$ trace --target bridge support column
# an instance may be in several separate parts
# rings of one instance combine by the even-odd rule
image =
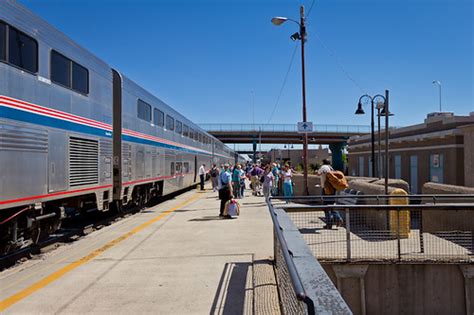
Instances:
[[[329,149],[331,150],[332,156],[332,165],[335,170],[344,171],[344,163],[342,158],[343,148],[345,144],[344,142],[341,142],[337,143],[333,143],[329,145]]]

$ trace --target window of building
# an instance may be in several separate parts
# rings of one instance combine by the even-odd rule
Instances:
[[[372,165],[373,163],[371,158],[369,158],[368,161],[368,177],[374,177],[372,170]]]
[[[38,45],[36,41],[31,37],[20,31],[10,26],[9,25],[8,38],[8,62],[25,70],[29,72],[36,73],[38,70]]]
[[[418,193],[418,156],[416,155],[411,155],[410,158],[410,187],[411,193],[415,194]]]
[[[444,155],[442,154],[431,154],[430,157],[430,180],[431,182],[440,183],[444,183]]]
[[[84,67],[80,65],[68,58],[57,52],[53,50],[51,53],[51,80],[56,83],[80,93],[85,94],[89,94],[89,81],[88,70]]]
[[[0,60],[1,60],[5,61],[6,55],[6,26],[4,23],[0,22]]]
[[[188,137],[189,133],[189,127],[187,125],[183,125],[183,136]]]
[[[148,122],[151,122],[151,105],[139,99],[138,98],[137,105],[137,117]]]
[[[179,134],[182,134],[182,123],[180,121],[176,120],[175,132]]]
[[[175,123],[174,118],[170,117],[172,116],[166,115],[166,129],[172,131],[173,131],[175,127]]]
[[[160,110],[155,108],[154,110],[153,121],[153,122],[155,126],[164,127],[164,113]]]
[[[401,155],[395,155],[394,158],[394,163],[395,175],[394,173],[395,179],[401,179]]]
[[[359,176],[365,176],[364,173],[364,158],[365,157],[361,156],[359,158]]]

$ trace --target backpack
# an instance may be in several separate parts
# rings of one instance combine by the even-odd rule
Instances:
[[[344,175],[341,171],[332,171],[327,173],[326,174],[326,182],[330,184],[332,190],[339,191],[343,190],[349,187],[348,183]],[[325,191],[328,190],[326,187],[324,187]],[[328,194],[332,194],[334,193],[330,193]]]
[[[235,217],[240,215],[240,205],[237,200],[233,199],[232,199],[228,201],[227,200],[224,211],[224,215],[228,215],[232,217]]]

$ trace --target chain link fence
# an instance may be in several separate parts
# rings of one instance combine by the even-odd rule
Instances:
[[[298,198],[283,207],[307,243],[316,258],[321,261],[374,261],[457,262],[474,262],[474,195],[452,196],[359,196],[332,196],[329,200],[335,204],[324,205],[324,198]]]

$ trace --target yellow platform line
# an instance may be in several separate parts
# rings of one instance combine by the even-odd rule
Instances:
[[[1,301],[0,302],[0,312],[8,308],[14,304],[20,301],[53,282],[59,279],[69,272],[90,261],[112,247],[123,241],[133,235],[141,231],[156,222],[162,219],[176,210],[196,200],[200,195],[194,195],[194,196],[176,206],[169,210],[163,212],[159,215],[152,219],[136,227],[130,231],[107,243],[105,245],[83,257],[71,263],[33,284],[27,288]]]

